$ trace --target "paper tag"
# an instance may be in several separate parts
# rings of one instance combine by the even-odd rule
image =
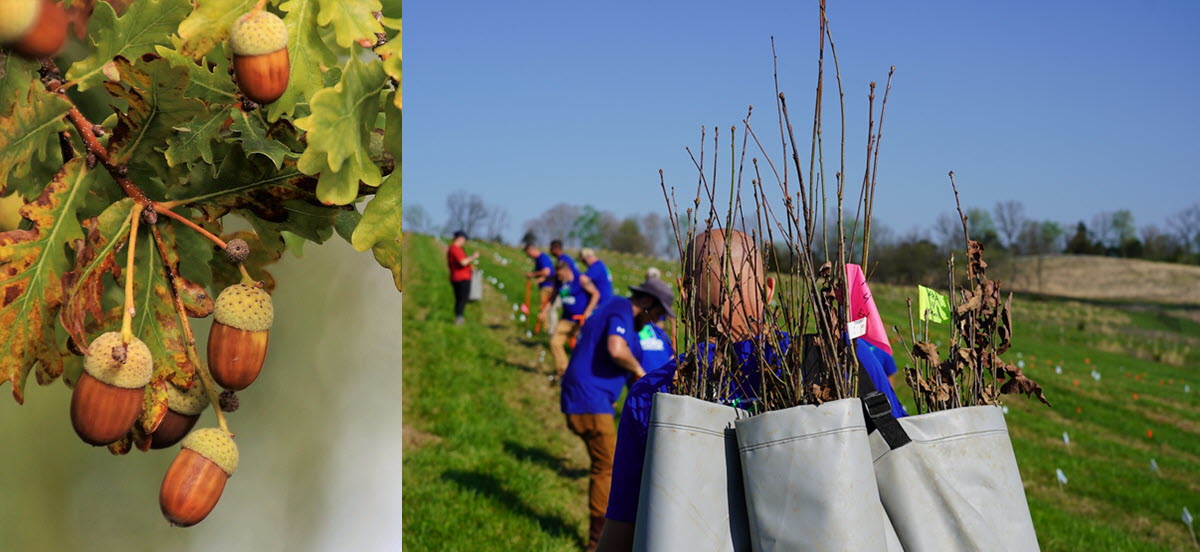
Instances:
[[[854,339],[866,334],[867,328],[867,317],[864,317],[857,320],[850,322],[847,327],[849,336],[850,339]]]

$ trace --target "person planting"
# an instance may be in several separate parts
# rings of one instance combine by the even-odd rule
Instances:
[[[612,281],[612,277],[611,273],[603,261],[599,259],[594,250],[590,248],[583,248],[580,253],[580,257],[587,267],[586,274],[592,281],[600,292],[602,301],[613,295]]]
[[[556,283],[553,273],[554,269],[554,262],[550,256],[542,251],[535,245],[531,243],[526,243],[524,250],[527,256],[534,261],[534,269],[524,276],[533,281],[538,285],[539,294],[538,311],[542,312],[545,307],[552,299]]]
[[[646,374],[640,362],[642,353],[637,331],[665,314],[673,316],[672,305],[675,295],[665,283],[656,280],[629,287],[632,295],[628,298],[614,296],[601,304],[583,327],[561,383],[561,406],[568,428],[584,441],[590,458],[589,505],[590,522],[588,550],[595,550],[604,524],[616,439],[614,406],[627,380],[640,378]]]
[[[775,278],[765,278],[762,259],[752,239],[742,232],[713,229],[697,235],[686,252],[680,293],[684,304],[696,310],[692,317],[703,327],[692,328],[697,336],[707,336],[696,348],[696,358],[707,358],[706,365],[711,371],[716,351],[730,351],[728,386],[719,391],[718,401],[744,407],[757,401],[761,386],[760,362],[776,367],[789,346],[790,338],[781,331],[776,337],[779,351],[769,342],[763,322],[764,308],[774,296]],[[605,527],[597,550],[624,551],[632,549],[653,394],[674,392],[680,357],[654,369],[630,387],[620,420]]]
[[[575,273],[569,264],[560,260],[556,266],[556,276],[560,284],[559,290],[562,306],[562,316],[557,323],[550,341],[550,349],[554,358],[557,376],[561,377],[567,368],[569,360],[565,348],[567,342],[576,338],[585,320],[593,313],[602,298],[600,293],[587,275]],[[551,308],[551,303],[545,303],[542,308],[547,311]],[[546,312],[539,315],[545,317]]]
[[[467,256],[463,247],[469,238],[464,231],[460,230],[455,232],[451,243],[447,250],[447,261],[449,269],[450,281],[454,291],[455,299],[454,312],[456,325],[464,324],[464,317],[465,307],[468,301],[473,270],[473,262],[479,258],[479,251]]]

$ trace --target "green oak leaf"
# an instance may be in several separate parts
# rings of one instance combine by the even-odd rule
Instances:
[[[336,34],[336,44],[348,49],[360,40],[369,40],[369,44],[374,44],[377,39],[375,33],[383,32],[383,28],[373,14],[381,10],[382,6],[379,0],[318,0],[320,7],[317,23],[323,27],[331,25]]]
[[[210,103],[222,103],[231,104],[237,100],[237,89],[228,73],[230,63],[227,57],[222,53],[218,53],[212,56],[213,70],[208,70],[209,58],[203,58],[197,62],[179,52],[179,41],[178,37],[172,37],[173,49],[162,46],[156,48],[157,53],[169,62],[173,67],[183,67],[189,71],[189,84],[185,96],[198,98]]]
[[[165,46],[169,44],[168,37],[174,33],[177,27],[191,9],[191,4],[186,0],[140,0],[129,4],[119,19],[111,5],[102,1],[97,3],[88,24],[90,42],[96,46],[95,51],[86,58],[73,64],[65,77],[76,84],[79,91],[84,91],[104,79],[103,67],[119,55],[127,59],[135,59],[144,54],[153,52],[156,46]]]
[[[307,175],[320,175],[316,195],[323,203],[343,205],[352,202],[358,195],[358,182],[362,181],[370,186],[377,186],[382,178],[381,170],[370,160],[370,139],[379,105],[379,95],[385,90],[386,78],[380,61],[365,63],[357,58],[351,58],[347,64],[340,82],[334,87],[319,91],[310,101],[311,115],[295,121],[296,126],[307,131],[308,146],[298,161],[298,168]]]
[[[238,133],[237,140],[241,142],[243,149],[247,155],[260,154],[271,160],[277,170],[281,167],[285,156],[294,156],[293,152],[282,143],[268,136],[267,131],[258,117],[235,107],[230,110],[229,115],[233,120],[231,130]]]
[[[207,164],[213,164],[212,144],[228,117],[224,110],[214,110],[214,112],[199,116],[186,124],[174,128],[178,133],[167,139],[168,147],[165,152],[165,156],[169,165],[173,167],[185,163],[189,163],[200,157]]]
[[[29,83],[37,79],[37,70],[40,66],[37,62],[9,52],[5,50],[0,50],[0,117],[8,117],[20,101],[18,95],[26,91],[29,87]]]
[[[311,99],[315,93],[324,87],[322,72],[337,63],[337,58],[320,37],[317,16],[318,9],[317,0],[288,0],[279,6],[285,13],[283,19],[289,35],[288,51],[290,66],[289,82],[284,94],[268,107],[268,120],[274,121],[285,115],[292,115],[301,98]]]
[[[373,254],[380,265],[391,270],[397,290],[402,292],[402,257],[401,250],[402,232],[401,213],[402,209],[401,178],[401,171],[397,169],[389,175],[379,188],[374,198],[367,204],[362,217],[354,231],[351,241],[354,248],[359,251],[373,250]]]
[[[7,196],[13,191],[9,189],[9,180],[14,177],[19,178],[28,175],[35,159],[46,159],[49,144],[57,144],[56,132],[68,129],[64,116],[70,108],[70,103],[60,96],[47,92],[39,81],[35,79],[27,83],[19,104],[15,106],[11,116],[0,118],[0,196]],[[26,198],[36,194],[36,190],[19,190]]]
[[[393,98],[395,108],[402,108],[402,96],[400,92],[400,86],[402,82],[402,32],[400,21],[384,18],[383,25],[396,30],[395,36],[389,38],[388,42],[374,50],[384,61],[384,69],[388,76],[397,82],[398,88]]]
[[[84,159],[77,157],[64,165],[53,181],[46,186],[39,197],[21,209],[21,216],[32,223],[31,228],[0,233],[0,307],[0,382],[12,382],[14,398],[23,403],[23,384],[32,368],[37,365],[37,379],[43,386],[59,376],[63,368],[62,354],[59,350],[55,318],[64,300],[62,276],[70,267],[65,245],[85,237],[75,214],[93,180],[94,171],[86,169]]]
[[[125,101],[129,107],[126,111],[117,113],[118,121],[109,141],[110,158],[114,163],[144,165],[158,157],[156,149],[178,134],[177,128],[206,113],[204,104],[197,99],[184,97],[184,91],[188,85],[188,74],[185,69],[173,67],[165,59],[155,58],[149,61],[139,61],[136,66],[124,59],[117,60],[116,65],[121,77],[121,83],[108,82],[104,85],[112,95]]]
[[[197,59],[209,52],[212,48],[225,41],[234,22],[238,17],[245,14],[255,6],[257,0],[199,0],[194,10],[179,24],[178,31],[182,40],[179,50],[182,55]]]

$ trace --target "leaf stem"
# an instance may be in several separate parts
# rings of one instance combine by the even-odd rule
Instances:
[[[124,306],[121,332],[123,343],[128,344],[134,337],[132,331],[132,317],[135,311],[133,287],[135,264],[136,241],[140,217],[143,206],[135,203],[131,211],[132,222],[128,245]]]
[[[156,212],[167,216],[176,220],[205,237],[223,250],[227,247],[227,243],[218,237],[185,217],[174,212],[163,204],[156,204],[152,206]]]
[[[189,359],[196,367],[196,372],[199,377],[215,413],[220,428],[231,436],[235,435],[230,430],[223,412],[220,408],[217,386],[210,373],[206,364],[200,359],[195,347],[195,339],[190,325],[189,318],[181,298],[179,276],[175,266],[169,261],[168,252],[157,227],[151,226],[153,237],[161,257],[169,280],[174,305],[185,335],[185,352]]]

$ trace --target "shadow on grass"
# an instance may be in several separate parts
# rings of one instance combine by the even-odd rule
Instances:
[[[495,476],[484,473],[455,470],[448,470],[441,475],[442,479],[449,481],[467,490],[486,496],[513,513],[531,520],[552,537],[578,540],[579,536],[572,524],[556,516],[542,514],[537,512],[524,502],[517,494],[506,488]]]
[[[552,454],[542,448],[529,447],[512,441],[505,441],[503,445],[506,452],[517,460],[530,462],[541,465],[556,472],[562,477],[569,479],[575,479],[587,476],[589,472],[585,469],[573,469],[567,466],[567,460]]]

